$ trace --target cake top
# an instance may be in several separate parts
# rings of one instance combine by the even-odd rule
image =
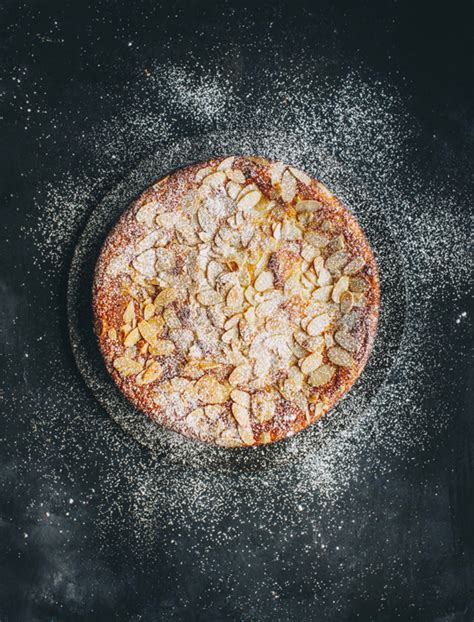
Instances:
[[[252,445],[277,441],[304,428],[328,411],[351,386],[363,369],[375,335],[379,300],[378,278],[374,256],[356,220],[322,184],[294,167],[258,158],[232,156],[182,168],[152,186],[126,211],[107,238],[98,261],[94,285],[93,305],[99,342],[108,369],[126,397],[158,423],[193,438],[226,446]]]

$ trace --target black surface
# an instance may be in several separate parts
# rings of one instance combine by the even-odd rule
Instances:
[[[34,258],[39,251],[24,232],[38,208],[33,201],[36,186],[81,166],[93,181],[98,162],[81,149],[80,134],[128,105],[121,92],[148,63],[186,60],[190,52],[203,63],[231,45],[240,50],[240,66],[235,68],[223,53],[222,61],[230,72],[253,72],[253,53],[245,45],[262,39],[261,62],[272,64],[272,49],[284,51],[292,38],[294,56],[304,49],[308,61],[334,67],[362,68],[368,78],[386,80],[397,87],[421,129],[425,179],[430,182],[441,171],[457,180],[465,194],[471,192],[474,131],[472,116],[472,7],[462,3],[452,5],[412,2],[314,3],[290,2],[254,3],[248,6],[226,2],[55,2],[1,3],[1,221],[0,308],[2,394],[0,500],[0,620],[450,620],[474,620],[473,371],[453,358],[436,387],[449,397],[451,413],[448,433],[411,457],[409,467],[392,454],[391,479],[354,483],[350,504],[334,509],[345,524],[343,552],[317,562],[304,554],[316,536],[303,528],[305,518],[295,518],[295,536],[291,542],[279,542],[279,524],[255,535],[255,517],[249,515],[238,539],[201,547],[197,530],[182,537],[171,559],[158,545],[142,559],[130,549],[124,525],[110,530],[111,550],[100,550],[94,533],[101,518],[94,501],[77,514],[78,521],[66,534],[56,530],[25,542],[24,532],[35,533],[30,509],[49,466],[38,472],[31,432],[36,410],[49,401],[50,360],[60,361],[71,377],[71,391],[83,392],[84,401],[94,401],[78,375],[68,339],[66,311],[67,268],[46,278]],[[67,493],[49,484],[51,507],[57,496],[86,497],[108,462],[102,456],[93,457],[84,450],[85,476],[71,477]],[[123,170],[109,172],[106,184],[96,190],[97,200],[147,154],[131,152]],[[279,603],[268,590],[259,590],[263,566],[279,591]],[[440,300],[440,322],[452,321],[454,308]],[[426,403],[436,417],[435,388],[426,386]],[[456,335],[462,348],[471,336],[467,327]],[[214,571],[205,573],[196,558],[204,556]],[[67,428],[80,413],[64,414]],[[72,459],[63,468],[83,468]],[[319,578],[317,589],[311,580],[316,567]],[[176,536],[173,531],[163,528],[163,538]],[[369,524],[359,520],[365,515],[373,517]],[[53,303],[54,317],[44,313]],[[76,223],[78,236],[84,223]]]

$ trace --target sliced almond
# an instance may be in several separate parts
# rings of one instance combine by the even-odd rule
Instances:
[[[110,328],[107,333],[110,340],[115,341],[117,340],[117,332],[115,328]]]
[[[238,308],[242,306],[244,297],[242,288],[238,285],[234,285],[229,291],[226,298],[226,303],[228,307],[234,308]]]
[[[337,303],[341,302],[340,301],[340,297],[342,293],[348,290],[349,286],[349,276],[341,276],[333,287],[332,296],[332,300]]]
[[[216,305],[222,302],[222,295],[218,292],[212,289],[207,290],[203,290],[197,293],[197,299],[201,305],[205,306],[209,306]]]
[[[220,384],[214,376],[206,374],[201,377],[196,383],[195,388],[200,401],[207,404],[219,404],[225,402],[227,398],[227,393],[224,386]]]
[[[250,416],[249,409],[241,405],[234,402],[231,407],[232,413],[238,424],[242,426],[250,426]]]
[[[138,362],[125,356],[116,358],[113,363],[114,367],[122,376],[126,377],[132,375],[136,375],[142,371],[142,365]]]
[[[157,336],[157,329],[151,324],[145,320],[141,320],[138,324],[138,329],[141,335],[150,345],[154,346],[156,342]]]
[[[272,397],[263,393],[256,393],[252,398],[252,412],[255,418],[259,423],[263,423],[270,420],[274,418],[275,412],[275,403]]]
[[[296,195],[297,187],[297,182],[295,178],[289,170],[286,170],[283,174],[281,181],[281,196],[284,202],[291,202]]]
[[[141,338],[140,332],[139,332],[138,328],[133,328],[127,336],[124,341],[124,345],[126,348],[131,347],[133,347]]]
[[[339,300],[341,313],[345,314],[349,313],[352,309],[353,305],[353,296],[351,292],[349,291],[345,291],[341,293]]]
[[[235,200],[239,194],[241,190],[241,186],[237,183],[233,181],[229,181],[226,185],[226,191],[228,195],[230,198]]]
[[[318,387],[322,386],[326,384],[331,380],[334,375],[335,371],[334,367],[328,364],[324,364],[319,367],[313,371],[308,380],[308,384],[314,387]]]
[[[335,341],[346,350],[350,352],[356,352],[358,348],[358,342],[356,338],[349,333],[345,331],[337,331],[334,335]]]
[[[271,271],[262,271],[259,275],[255,281],[254,285],[255,291],[262,292],[273,287],[273,275]]]
[[[307,185],[310,185],[312,181],[310,177],[305,173],[302,171],[298,169],[293,167],[289,167],[289,169],[295,178],[303,183]]]
[[[202,185],[209,185],[215,188],[217,188],[225,183],[226,179],[226,174],[222,171],[218,171],[208,175],[202,179]]]
[[[157,295],[154,301],[155,310],[159,310],[163,307],[168,305],[178,298],[178,292],[173,288],[165,288]]]
[[[240,426],[239,424],[238,429],[240,437],[245,445],[253,445],[255,441],[252,430],[251,430],[250,426]]]
[[[238,339],[238,329],[235,327],[232,328],[224,332],[221,337],[222,342],[226,344],[230,344],[233,341]]]
[[[269,170],[271,178],[271,182],[273,186],[277,185],[281,180],[284,172],[286,168],[285,164],[281,162],[275,162],[270,165]]]
[[[206,405],[204,408],[204,412],[206,416],[210,419],[216,421],[222,413],[222,406],[217,404],[213,405]]]
[[[328,330],[331,324],[331,318],[328,314],[324,313],[312,319],[309,323],[306,329],[309,335],[314,336],[319,335],[325,331]]]
[[[243,385],[247,383],[250,377],[251,373],[251,368],[248,364],[243,364],[236,367],[230,375],[228,379],[230,384],[234,386],[239,385]]]
[[[151,277],[156,274],[155,263],[155,249],[148,249],[136,257],[135,258],[132,263],[133,267],[141,274],[145,276]]]
[[[240,405],[248,409],[250,406],[250,394],[244,391],[238,389],[234,389],[230,394],[231,398],[235,403]]]
[[[243,197],[238,200],[238,207],[243,210],[248,209],[255,207],[262,197],[261,191],[257,190],[252,190],[244,195]]]
[[[159,248],[155,250],[155,270],[159,272],[160,271],[169,271],[173,270],[176,261],[175,256],[172,250],[165,248]]]
[[[369,286],[367,282],[364,278],[356,276],[356,277],[350,279],[350,289],[352,292],[361,293],[365,292],[368,290]]]
[[[341,270],[347,264],[349,256],[346,251],[338,251],[332,254],[326,259],[325,266],[332,274],[336,273]]]
[[[322,204],[318,201],[314,200],[299,200],[296,205],[296,209],[297,213],[312,212],[318,211],[322,208]]]
[[[346,367],[350,367],[354,364],[354,360],[350,353],[338,346],[334,346],[327,351],[328,359],[333,363],[338,366]]]
[[[316,302],[325,302],[329,301],[331,295],[332,289],[333,289],[331,285],[327,285],[329,286],[325,286],[317,288],[312,294],[312,300]]]
[[[226,171],[227,169],[231,169],[235,160],[235,156],[230,156],[226,158],[217,166],[217,170],[222,171]]]
[[[310,355],[303,359],[300,364],[301,372],[306,375],[310,374],[312,372],[320,366],[322,362],[322,354],[318,352]]]
[[[245,176],[240,169],[228,169],[226,172],[227,176],[231,181],[236,183],[239,184],[244,184],[246,180]]]
[[[330,272],[326,268],[322,267],[319,272],[319,274],[317,282],[318,286],[322,287],[327,286],[332,284],[332,276]]]
[[[204,167],[206,168],[199,169],[196,174],[195,177],[196,181],[200,182],[208,175],[212,172],[212,168],[210,167]]]
[[[305,232],[304,237],[305,241],[313,246],[318,249],[323,248],[327,245],[329,241],[328,237],[327,237],[322,234],[312,230]]]
[[[125,324],[130,324],[133,320],[135,317],[135,311],[134,302],[130,301],[127,306],[123,315],[123,320]]]
[[[142,379],[142,384],[148,384],[155,381],[161,377],[163,373],[163,369],[162,368],[157,361],[153,361],[149,367],[144,371]]]
[[[155,308],[154,304],[150,303],[144,307],[144,313],[143,311],[144,319],[148,320],[155,315]]]
[[[152,345],[153,353],[157,356],[167,356],[171,355],[175,351],[176,347],[173,341],[164,339],[157,339],[154,344],[149,344]]]

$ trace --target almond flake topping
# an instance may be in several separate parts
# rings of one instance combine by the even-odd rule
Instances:
[[[350,218],[329,190],[300,170],[280,162],[266,163],[264,159],[228,156],[191,169],[191,175],[156,184],[133,213],[133,227],[137,229],[136,240],[112,253],[104,269],[119,310],[97,318],[99,338],[107,340],[108,364],[116,370],[124,387],[135,387],[131,399],[156,404],[156,418],[193,437],[230,447],[272,442],[314,421],[328,409],[331,396],[341,382],[349,387],[363,362],[375,297],[370,290],[376,270],[369,251],[353,230]]]

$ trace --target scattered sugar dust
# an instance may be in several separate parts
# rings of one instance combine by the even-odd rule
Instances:
[[[52,393],[41,406],[32,407],[36,435],[54,440],[42,448],[45,466],[59,453],[65,466],[64,472],[51,475],[42,492],[47,498],[49,486],[69,490],[66,481],[88,481],[90,475],[81,470],[81,462],[90,463],[95,453],[101,466],[90,501],[95,505],[104,548],[110,546],[112,532],[129,525],[134,550],[152,552],[165,530],[176,535],[159,544],[172,559],[174,549],[198,536],[201,542],[199,563],[211,573],[210,562],[203,553],[215,543],[239,542],[246,524],[268,531],[274,527],[282,540],[290,539],[294,530],[316,530],[323,513],[326,532],[336,532],[340,525],[331,523],[331,509],[350,497],[354,482],[367,480],[372,473],[387,474],[390,454],[404,464],[449,423],[449,415],[441,400],[436,422],[423,405],[424,391],[440,361],[438,344],[443,340],[442,329],[433,332],[434,300],[455,300],[465,295],[471,267],[467,255],[469,224],[457,204],[465,199],[457,196],[454,183],[425,184],[418,172],[411,153],[418,131],[396,92],[389,85],[369,84],[353,72],[336,84],[316,76],[295,62],[293,75],[267,71],[258,82],[234,85],[220,69],[185,66],[152,67],[145,84],[136,80],[134,102],[123,114],[93,128],[81,138],[81,147],[97,165],[95,178],[79,170],[38,190],[39,219],[29,230],[37,249],[36,261],[44,267],[46,287],[58,269],[65,269],[78,235],[107,185],[135,167],[140,160],[166,145],[172,161],[187,164],[194,159],[193,145],[213,156],[233,146],[237,153],[262,155],[293,163],[326,182],[368,228],[376,221],[385,223],[393,240],[374,239],[374,244],[398,254],[402,266],[401,289],[386,295],[387,313],[396,296],[405,296],[403,327],[385,375],[374,376],[371,392],[358,389],[328,416],[329,425],[321,425],[318,443],[306,433],[292,439],[285,449],[288,460],[260,472],[220,472],[202,462],[194,469],[182,453],[191,451],[178,438],[169,450],[177,456],[175,463],[150,454],[120,432],[84,394],[85,387],[58,365]]]

